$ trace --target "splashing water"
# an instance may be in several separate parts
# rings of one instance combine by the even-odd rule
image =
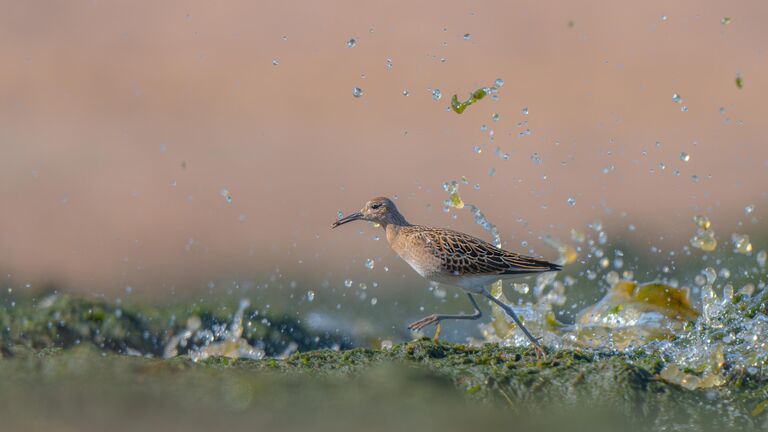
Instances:
[[[249,344],[247,340],[243,338],[243,318],[245,310],[251,303],[246,299],[242,299],[233,317],[232,322],[228,330],[224,327],[212,331],[207,329],[200,331],[201,321],[199,317],[192,317],[187,320],[187,326],[184,331],[170,340],[164,349],[164,357],[169,358],[178,355],[178,347],[185,347],[193,337],[204,340],[204,345],[190,350],[188,356],[195,362],[203,360],[213,356],[219,356],[233,358],[260,359],[264,357],[264,351]]]
[[[572,228],[570,244],[547,235],[542,239],[559,253],[558,264],[587,266],[582,273],[591,284],[601,280],[609,286],[602,300],[577,312],[573,325],[557,321],[554,308],[565,305],[567,287],[573,286],[578,280],[568,274],[560,280],[557,273],[545,273],[536,277],[532,289],[521,283],[512,284],[519,295],[532,295],[534,299],[515,308],[529,329],[542,339],[542,343],[555,349],[567,348],[640,352],[657,356],[664,362],[659,378],[693,389],[724,385],[731,376],[765,376],[768,372],[768,291],[766,283],[768,253],[764,249],[752,256],[753,247],[747,234],[732,235],[733,255],[715,258],[701,256],[707,266],[693,278],[694,288],[681,285],[675,277],[661,282],[640,283],[634,279],[634,272],[624,269],[624,252],[613,249],[614,260],[608,259],[608,237],[601,222],[595,221],[586,233]],[[499,308],[493,305],[492,323],[479,325],[484,341],[517,346],[528,346],[529,342]],[[493,244],[502,246],[498,230],[476,206],[464,202],[459,194],[459,182],[446,182],[444,188],[451,198],[444,201],[446,210],[469,208],[476,220],[491,235]],[[716,251],[717,242],[710,220],[704,216],[695,216],[697,231],[690,244],[706,253]],[[501,280],[491,285],[491,294],[508,303],[503,293]],[[662,274],[672,271],[664,265]]]

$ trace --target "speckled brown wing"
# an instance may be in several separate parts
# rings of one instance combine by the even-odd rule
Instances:
[[[506,251],[498,248],[487,242],[463,233],[447,229],[420,227],[412,227],[415,229],[408,235],[420,237],[420,243],[426,246],[425,250],[439,259],[443,271],[456,276],[467,275],[518,275],[560,270],[561,266],[542,260]]]

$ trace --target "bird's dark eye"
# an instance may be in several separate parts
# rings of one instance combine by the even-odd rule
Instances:
[[[376,203],[371,205],[371,208],[375,210],[380,208],[383,205],[380,203]]]

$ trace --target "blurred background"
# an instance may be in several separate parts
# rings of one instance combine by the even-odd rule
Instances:
[[[444,211],[444,182],[457,181],[464,201],[476,205],[499,229],[505,248],[555,259],[559,253],[542,241],[546,235],[565,241],[599,219],[612,245],[623,245],[625,261],[646,279],[659,277],[695,232],[694,214],[708,215],[719,238],[727,240],[734,231],[765,239],[765,209],[768,205],[767,91],[768,35],[766,2],[680,1],[643,3],[498,1],[444,2],[231,2],[29,1],[4,3],[0,23],[0,270],[6,286],[33,291],[49,287],[115,298],[130,296],[163,300],[208,294],[263,298],[311,310],[321,305],[352,317],[375,313],[412,317],[435,311],[435,302],[445,298],[390,252],[380,230],[363,223],[329,231],[338,213],[357,211],[371,196],[392,196],[410,222],[454,228],[490,239],[467,210]],[[473,91],[499,80],[498,99],[485,98],[458,115],[448,108],[452,94],[463,100]]]

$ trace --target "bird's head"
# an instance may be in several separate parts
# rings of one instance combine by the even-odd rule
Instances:
[[[364,220],[379,224],[385,227],[390,224],[401,225],[407,225],[405,218],[399,212],[393,201],[385,197],[376,197],[367,202],[360,211],[352,213],[345,217],[338,220],[332,224],[331,228],[335,228],[346,223],[358,220]]]

